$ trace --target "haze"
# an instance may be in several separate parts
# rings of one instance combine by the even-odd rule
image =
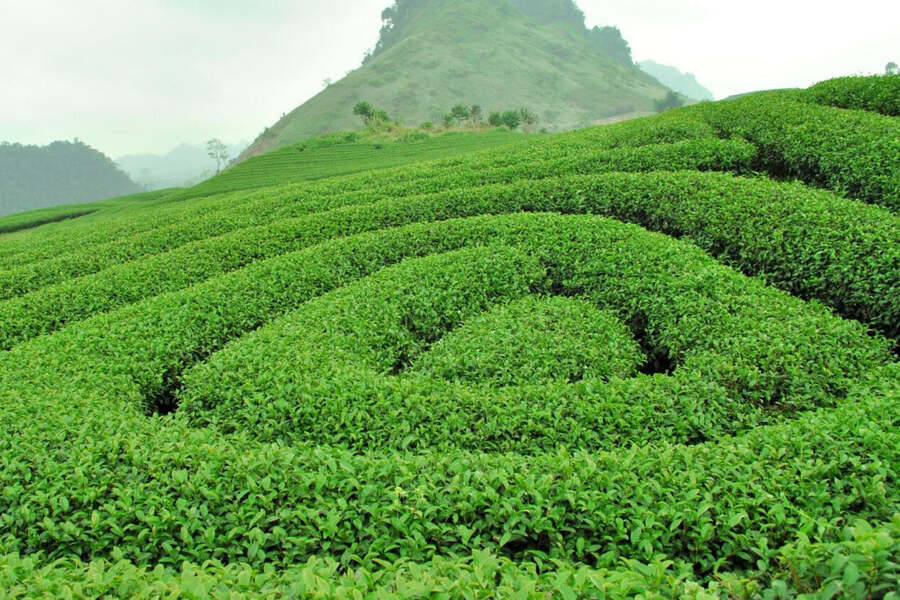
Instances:
[[[381,10],[392,0],[269,0],[265,1],[159,0],[0,0],[0,82],[0,140],[36,144],[77,137],[110,156],[144,152],[164,153],[180,142],[201,143],[212,136],[228,141],[254,138],[262,129],[322,89],[323,79],[337,80],[360,63],[364,53],[377,41]],[[692,73],[719,98],[746,91],[784,87],[803,87],[836,75],[882,72],[888,60],[900,61],[900,3],[870,0],[848,4],[760,0],[752,5],[712,0],[577,0],[590,25],[617,25],[631,45],[635,61],[651,59]]]

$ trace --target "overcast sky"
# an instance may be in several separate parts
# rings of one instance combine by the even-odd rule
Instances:
[[[360,64],[364,52],[376,44],[381,10],[393,0],[0,0],[0,140],[40,144],[77,137],[114,158],[127,153],[164,153],[180,142],[200,143],[213,136],[229,142],[253,139],[262,129],[319,91],[325,78],[336,80]],[[754,89],[806,86],[821,79],[844,74],[881,72],[889,60],[900,62],[900,2],[893,0],[859,0],[855,2],[792,0],[756,0],[752,3],[721,0],[575,0],[587,17],[588,25],[617,25],[631,45],[635,60],[652,59],[691,72],[719,98]]]

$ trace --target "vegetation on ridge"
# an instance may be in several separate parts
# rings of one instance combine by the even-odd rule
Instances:
[[[583,127],[613,116],[652,113],[655,102],[669,90],[632,63],[628,46],[615,27],[585,29],[584,17],[571,0],[499,0],[401,0],[385,11],[380,41],[363,65],[329,86],[262,133],[240,160],[325,133],[352,128],[357,123],[347,108],[366,100],[409,127],[425,121],[439,123],[449,107],[461,102],[485,107],[528,106],[547,130],[558,131]]]

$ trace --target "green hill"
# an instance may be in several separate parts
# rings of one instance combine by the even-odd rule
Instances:
[[[317,137],[254,157],[236,165],[186,191],[186,195],[194,195],[304,181],[452,156],[521,140],[524,136],[501,127],[493,130],[451,130],[433,134],[414,129],[404,130],[391,134],[378,131],[346,131]]]
[[[585,29],[583,15],[570,0],[401,0],[384,12],[385,23],[377,46],[361,66],[282,118],[267,130],[241,155],[241,159],[327,132],[358,127],[359,121],[350,111],[356,102],[367,100],[409,126],[425,121],[437,121],[457,103],[481,105],[485,111],[527,107],[536,113],[541,126],[553,132],[586,126],[614,116],[653,112],[654,101],[664,96],[667,89],[632,64],[630,50],[615,27]]]
[[[43,147],[8,143],[0,144],[0,215],[64,204],[83,203],[139,191],[138,186],[105,155],[77,140],[73,142],[57,141]]]
[[[292,172],[265,158],[245,162],[242,182],[221,178],[218,192],[205,188],[113,201],[87,215],[0,235],[0,588],[10,598],[760,598],[895,598],[900,547],[900,182],[900,125],[885,80],[837,80],[813,90],[767,92],[554,135],[510,136],[514,141],[447,157],[328,176],[326,164],[310,179],[263,185]],[[374,167],[409,158],[399,142],[384,146]],[[305,149],[335,158],[343,143]],[[866,110],[839,108],[849,96]]]

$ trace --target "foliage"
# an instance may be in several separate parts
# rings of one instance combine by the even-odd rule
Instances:
[[[353,106],[353,114],[360,117],[362,120],[364,125],[368,126],[373,118],[375,110],[371,103],[365,101],[361,101]]]
[[[501,123],[510,129],[515,130],[521,124],[522,118],[520,112],[516,110],[509,110],[502,113],[501,119]]]
[[[655,103],[655,108],[657,112],[662,112],[669,109],[679,107],[684,105],[684,100],[680,95],[673,91],[669,91],[666,95]]]
[[[872,111],[891,116],[900,116],[900,76],[884,75],[886,76],[856,76],[832,79],[818,83],[810,87],[805,94],[811,102],[819,104],[847,108]]]
[[[462,104],[457,104],[451,108],[450,115],[452,118],[456,120],[459,125],[462,125],[463,121],[468,120],[471,114],[468,107]]]
[[[0,235],[0,465],[0,586],[10,597],[395,597],[890,598],[896,587],[900,458],[900,363],[896,363],[900,226],[884,200],[896,156],[890,116],[811,104],[808,91],[757,95],[554,136],[370,130],[328,136],[247,162],[192,190],[99,203],[88,215]],[[778,180],[787,171],[836,191]],[[861,203],[859,190],[878,191],[878,203]]]
[[[698,104],[681,109],[684,115],[702,119],[717,129],[722,136],[741,136],[760,148],[758,168],[779,177],[796,177],[808,183],[829,188],[847,196],[886,207],[894,211],[900,210],[900,122],[896,118],[864,111],[848,110],[806,103],[806,91],[793,92],[763,92],[724,102]]]

